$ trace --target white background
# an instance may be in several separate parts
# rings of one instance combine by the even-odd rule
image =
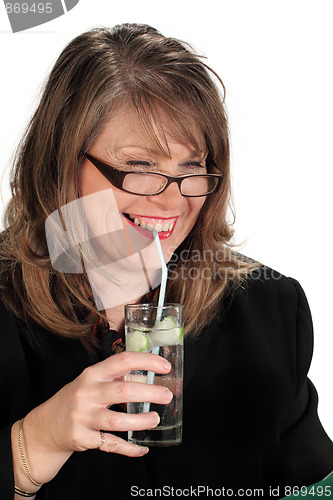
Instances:
[[[162,33],[188,41],[201,53],[207,56],[209,64],[220,74],[227,88],[227,105],[230,119],[233,178],[236,212],[236,241],[242,244],[242,252],[300,281],[309,300],[315,328],[315,347],[310,376],[317,387],[320,396],[319,409],[320,418],[329,435],[333,438],[333,414],[332,395],[333,379],[332,352],[333,348],[331,312],[333,308],[332,298],[332,169],[333,73],[332,69],[333,39],[332,18],[333,6],[331,1],[263,0],[221,0],[217,1],[171,0],[160,2],[148,0],[122,2],[107,0],[80,0],[79,4],[67,14],[42,26],[12,35],[3,3],[0,3],[0,49],[1,55],[0,106],[0,169],[3,176],[3,205],[9,198],[7,175],[11,156],[37,100],[40,86],[63,47],[76,35],[92,27],[127,22],[147,23],[159,29]]]

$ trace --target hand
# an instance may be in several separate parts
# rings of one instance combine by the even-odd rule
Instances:
[[[139,414],[128,414],[109,410],[108,407],[118,403],[148,401],[146,402],[165,404],[170,402],[173,394],[165,387],[152,385],[136,382],[125,381],[125,375],[133,370],[149,370],[159,373],[168,373],[172,366],[159,356],[150,353],[122,352],[84,370],[80,376],[61,390],[45,404],[48,416],[50,434],[55,445],[66,451],[82,451],[93,448],[97,448],[101,440],[100,429],[107,431],[117,431],[142,430],[156,427],[160,421],[157,412],[151,412]],[[112,452],[132,456],[139,456],[149,450],[143,449],[109,433],[104,433],[106,442],[100,447],[102,451]]]
[[[135,352],[124,352],[113,356],[84,370],[74,381],[68,384],[46,402],[33,410],[25,417],[23,426],[24,442],[30,457],[29,461],[33,469],[32,474],[40,482],[50,481],[73,452],[97,448],[101,440],[100,430],[109,431],[104,433],[105,441],[99,450],[135,457],[141,456],[148,452],[148,448],[135,445],[113,435],[112,431],[142,430],[156,427],[160,421],[157,412],[150,412],[139,414],[128,414],[109,410],[108,407],[117,403],[146,401],[151,403],[166,404],[172,400],[172,393],[166,387],[125,380],[125,375],[134,370],[147,370],[165,374],[170,371],[172,365],[156,354]]]

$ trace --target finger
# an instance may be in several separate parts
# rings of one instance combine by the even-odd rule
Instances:
[[[137,402],[147,402],[161,404],[169,404],[173,397],[172,393],[168,388],[164,386],[139,382],[120,381],[116,381],[100,384],[99,391],[99,396],[100,404],[107,406],[120,403]]]
[[[98,420],[98,424],[96,421],[96,425],[103,429],[107,431],[126,431],[143,430],[155,428],[159,424],[160,420],[159,415],[154,411],[145,413],[135,414],[128,414],[114,411],[110,410],[105,410],[102,415],[100,413]]]
[[[140,446],[132,444],[118,437],[108,433],[104,433],[105,443],[101,445],[99,449],[104,452],[113,453],[124,455],[131,457],[140,457],[148,453],[149,449],[148,447]],[[98,447],[99,442],[96,446]]]
[[[152,353],[132,352],[128,352],[124,351],[124,352],[111,356],[105,360],[92,366],[88,370],[100,379],[109,380],[120,377],[127,374],[133,370],[148,370],[157,373],[161,373],[165,374],[169,372],[171,368],[171,364],[160,356]]]

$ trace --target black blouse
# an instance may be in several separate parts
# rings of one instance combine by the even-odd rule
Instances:
[[[311,316],[305,295],[297,281],[280,275],[268,268],[263,268],[247,284],[222,300],[219,317],[206,326],[195,339],[185,338],[183,443],[175,447],[152,449],[145,457],[133,458],[92,450],[74,453],[51,482],[43,486],[36,496],[38,500],[59,500],[131,498],[160,489],[156,496],[175,496],[176,489],[194,497],[199,488],[230,489],[236,494],[239,489],[261,489],[265,498],[270,498],[269,489],[280,487],[280,497],[284,496],[284,486],[309,485],[322,479],[333,470],[333,444],[321,425],[317,413],[317,393],[307,374],[312,356],[313,340]],[[10,426],[79,375],[84,368],[103,359],[108,353],[110,337],[103,339],[103,350],[89,356],[79,341],[63,338],[36,326],[32,328],[17,323],[0,301],[0,385],[2,408],[0,414],[0,487],[2,500],[12,499],[14,488],[10,440]]]

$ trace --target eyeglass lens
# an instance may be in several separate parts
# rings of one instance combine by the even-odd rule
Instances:
[[[155,194],[160,192],[167,184],[167,179],[162,176],[136,173],[128,173],[124,179],[123,184],[123,188],[131,192],[139,194]],[[197,175],[192,177],[184,178],[181,183],[181,194],[187,196],[196,196],[208,194],[216,188],[217,179],[213,177]]]

